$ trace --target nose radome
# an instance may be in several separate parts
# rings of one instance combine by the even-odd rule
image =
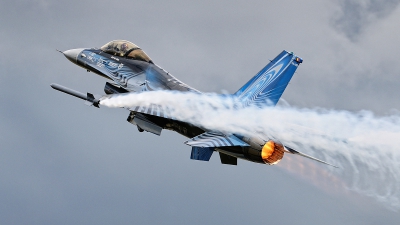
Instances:
[[[80,53],[84,50],[84,48],[81,48],[77,49],[72,49],[64,51],[63,53],[66,58],[72,62],[76,64],[77,62],[77,58]]]

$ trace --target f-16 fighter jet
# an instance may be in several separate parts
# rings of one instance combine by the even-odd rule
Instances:
[[[171,116],[167,108],[157,105],[147,105],[128,108],[130,112],[127,121],[137,126],[140,132],[147,131],[160,136],[162,129],[174,130],[190,139],[184,143],[192,147],[190,158],[196,160],[208,161],[214,152],[218,152],[223,164],[237,165],[238,158],[254,162],[272,165],[277,163],[283,158],[284,154],[295,154],[330,165],[325,162],[302,153],[282,143],[278,140],[265,140],[257,136],[245,136],[233,133],[228,134],[217,130],[210,130],[191,124],[186,121],[180,121]],[[168,90],[182,92],[193,92],[201,94],[200,92],[179,80],[155,64],[147,54],[138,46],[128,41],[122,40],[115,40],[106,44],[99,49],[95,48],[87,48],[73,49],[62,52],[66,58],[75,64],[109,80],[105,84],[104,90],[107,95],[117,95],[132,92],[146,92],[158,90]],[[277,56],[233,95],[232,95],[241,102],[242,107],[259,106],[263,107],[267,106],[272,107],[276,105],[297,68],[303,60],[291,52],[283,51]],[[89,93],[85,94],[57,84],[52,84],[51,87],[55,89],[85,100],[87,104],[99,107],[101,98]]]

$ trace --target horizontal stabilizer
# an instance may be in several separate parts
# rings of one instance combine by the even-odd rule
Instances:
[[[217,132],[213,132],[209,131],[211,132],[206,132],[191,139],[184,143],[190,146],[203,147],[215,147],[234,146],[249,146],[249,145],[238,138],[234,135],[227,135]]]
[[[324,164],[332,166],[336,168],[338,168],[337,166],[333,165],[321,160],[305,154],[297,151],[287,146],[284,146],[286,151],[292,154],[300,155],[301,156],[311,159]]]
[[[208,147],[204,148],[198,147],[192,147],[192,150],[190,158],[194,160],[207,161],[209,161],[214,151],[214,148]]]

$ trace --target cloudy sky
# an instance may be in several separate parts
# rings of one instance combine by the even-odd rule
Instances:
[[[189,160],[190,148],[183,144],[186,138],[165,130],[160,138],[147,132],[139,133],[135,127],[126,122],[127,110],[87,107],[79,100],[52,90],[49,85],[54,82],[79,90],[101,94],[105,80],[74,65],[54,50],[87,47],[99,47],[111,40],[126,39],[140,46],[159,65],[186,83],[202,91],[215,92],[227,91],[234,92],[284,49],[295,53],[305,59],[282,97],[292,106],[311,108],[318,107],[356,112],[362,110],[369,110],[379,115],[387,115],[399,110],[400,65],[398,60],[400,29],[400,1],[390,0],[270,1],[177,1],[98,1],[2,0],[0,4],[0,104],[0,224],[9,224],[255,224],[399,224],[400,214],[372,198],[350,191],[340,185],[341,180],[319,171],[321,166],[305,160],[301,168],[292,166],[298,164],[294,158],[286,158],[277,166],[260,165],[240,160],[236,167],[219,164],[219,158],[214,156],[209,163]]]

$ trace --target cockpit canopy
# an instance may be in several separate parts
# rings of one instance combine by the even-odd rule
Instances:
[[[136,45],[128,41],[124,40],[115,40],[108,43],[101,47],[101,50],[109,54],[127,58],[128,59],[144,61],[149,63],[153,63],[149,56],[146,55],[145,52]]]

